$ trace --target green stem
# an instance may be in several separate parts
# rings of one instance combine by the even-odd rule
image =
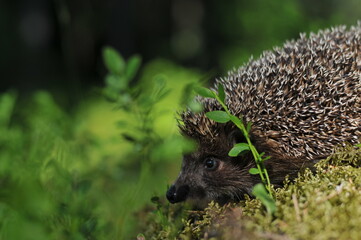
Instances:
[[[248,133],[243,123],[242,119],[238,119],[241,121],[239,123],[234,121],[231,117],[233,116],[230,112],[228,108],[225,104],[219,97],[217,94],[214,94],[216,99],[221,105],[225,111],[229,116],[230,117],[232,122],[241,130],[246,139],[253,156],[255,160],[258,171],[262,182],[266,187],[268,191],[271,198],[273,199],[273,196],[271,190],[271,186],[270,181],[267,170],[264,165],[263,161],[259,154],[257,150],[254,146],[251,141]]]

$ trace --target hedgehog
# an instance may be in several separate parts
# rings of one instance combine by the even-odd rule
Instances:
[[[232,114],[240,117],[243,121],[252,123],[250,134],[251,140],[259,152],[263,152],[271,158],[265,162],[271,182],[276,188],[282,186],[286,175],[291,179],[296,177],[299,171],[307,167],[311,168],[314,164],[332,154],[336,146],[359,143],[361,135],[361,21],[355,26],[350,27],[340,26],[320,31],[309,35],[303,34],[296,40],[287,41],[284,45],[262,53],[259,59],[255,60],[251,58],[247,64],[228,73],[226,77],[217,79],[213,91],[220,83],[224,87],[226,95],[226,104]],[[246,142],[240,131],[230,122],[223,124],[214,122],[205,116],[206,111],[224,110],[215,99],[198,97],[205,109],[200,113],[194,113],[188,110],[180,114],[180,130],[182,134],[196,141],[198,145],[196,152],[184,155],[180,173],[177,179],[167,192],[166,197],[172,203],[190,200],[199,203],[217,202],[221,204],[242,200],[246,194],[251,194],[252,187],[261,181],[258,175],[251,175],[248,170],[256,165],[251,154],[247,152],[237,157],[229,157],[228,153],[235,143]]]

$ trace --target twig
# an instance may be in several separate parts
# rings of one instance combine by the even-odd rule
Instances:
[[[301,218],[300,213],[299,205],[296,194],[292,194],[292,198],[295,210],[296,216],[296,220],[299,222],[301,222]]]

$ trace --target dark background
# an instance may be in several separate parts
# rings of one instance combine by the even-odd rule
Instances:
[[[154,58],[165,58],[187,67],[198,68],[204,71],[212,71],[219,75],[231,68],[240,65],[252,55],[256,56],[263,51],[292,38],[296,38],[300,32],[308,32],[333,25],[346,24],[355,24],[361,12],[360,2],[356,0],[341,1],[337,0],[321,1],[302,0],[260,1],[232,0],[228,1],[204,0],[100,0],[2,0],[0,4],[0,63],[1,91],[11,88],[24,92],[42,88],[54,91],[66,92],[72,96],[80,96],[89,86],[102,85],[104,70],[101,57],[101,50],[104,45],[111,45],[120,51],[126,58],[135,53],[141,54],[145,63]]]

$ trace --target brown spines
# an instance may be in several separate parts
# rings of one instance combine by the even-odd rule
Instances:
[[[227,94],[226,103],[232,113],[238,116],[243,116],[244,120],[253,122],[252,134],[256,138],[263,139],[271,145],[276,146],[279,153],[290,157],[303,157],[309,159],[330,153],[335,146],[346,142],[357,143],[361,136],[361,23],[348,30],[343,26],[321,31],[308,37],[303,33],[298,40],[287,42],[280,48],[264,52],[258,60],[251,60],[244,66],[235,71],[231,71],[226,78],[217,81],[224,85]],[[204,138],[210,141],[215,138],[224,126],[208,119],[203,113],[197,114],[185,112],[181,115],[184,126],[180,128],[184,133],[192,137]],[[222,109],[214,99],[198,98],[205,106],[204,112]]]

